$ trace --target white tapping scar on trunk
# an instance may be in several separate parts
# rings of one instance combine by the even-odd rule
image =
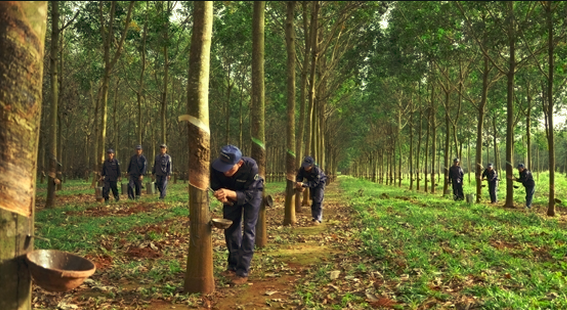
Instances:
[[[178,120],[181,121],[186,121],[195,126],[199,128],[205,132],[209,135],[210,135],[210,130],[208,126],[206,125],[199,119],[190,115],[186,114],[187,115],[182,115],[178,117]]]

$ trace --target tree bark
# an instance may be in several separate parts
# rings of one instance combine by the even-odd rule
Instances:
[[[301,72],[300,101],[300,106],[298,130],[298,135],[296,138],[296,167],[300,166],[302,158],[308,154],[306,154],[308,150],[303,148],[304,146],[305,121],[306,117],[305,118],[306,111],[305,111],[307,80],[307,72],[309,64],[310,46],[310,37],[307,12],[308,5],[308,1],[302,1],[302,5],[303,27],[305,35],[304,42],[305,45],[304,52],[303,64]],[[295,208],[297,213],[302,212],[301,194],[296,194]]]
[[[296,222],[295,207],[295,191],[294,187],[295,183],[296,157],[295,153],[296,151],[294,144],[295,140],[295,56],[296,58],[295,47],[294,14],[295,1],[287,1],[287,15],[285,24],[287,56],[287,119],[286,142],[287,150],[285,154],[286,172],[286,185],[285,208],[285,213],[283,225],[294,225]]]
[[[189,122],[188,127],[189,137],[188,141],[189,151],[189,203],[191,224],[190,229],[190,241],[184,287],[184,292],[207,294],[213,292],[215,288],[213,274],[213,250],[209,208],[208,189],[210,182],[210,138],[208,97],[210,62],[210,54],[213,13],[213,2],[194,1],[194,19],[189,64],[189,73],[187,91],[188,114],[198,120],[196,124]]]
[[[546,19],[548,31],[548,66],[547,89],[547,111],[546,116],[548,120],[547,123],[548,127],[547,132],[549,164],[549,197],[547,213],[548,216],[555,216],[555,156],[554,133],[554,111],[553,92],[554,70],[554,31],[552,5],[552,1],[546,1],[545,4]]]
[[[449,110],[450,106],[449,104],[450,96],[450,92],[445,90],[445,120],[446,130],[445,137],[445,141],[444,172],[444,181],[443,192],[441,196],[444,197],[447,191],[449,184],[448,185],[449,179],[449,170],[450,158],[449,160],[450,154],[450,147],[449,143],[450,139],[450,130],[451,132],[450,123]]]
[[[488,89],[489,67],[488,58],[484,56],[484,65],[481,100],[478,106],[477,127],[476,147],[475,154],[475,169],[476,191],[476,202],[480,203],[482,192],[482,183],[481,179],[482,171],[482,134],[485,115],[485,110],[487,99]]]
[[[0,242],[0,310],[31,310],[31,280],[28,268],[24,260],[25,255],[33,249],[35,190],[39,129],[41,114],[44,44],[48,8],[46,1],[36,2],[0,2],[0,69],[2,80],[0,88]]]
[[[144,75],[146,67],[146,44],[148,21],[148,10],[149,2],[146,2],[146,16],[144,24],[142,39],[142,45],[140,49],[141,63],[141,69],[139,81],[138,90],[136,93],[137,97],[138,117],[137,126],[138,124],[138,128],[137,137],[138,135],[137,143],[142,145],[142,132],[143,128],[142,123],[142,105],[144,85]]]
[[[507,74],[507,123],[506,146],[506,198],[505,207],[514,207],[513,200],[513,183],[512,179],[513,175],[513,167],[514,119],[514,77],[516,68],[515,49],[515,30],[513,1],[506,2],[508,9],[508,14],[507,19],[509,24],[508,25],[509,61],[509,66]]]
[[[266,163],[265,134],[265,102],[264,73],[264,45],[265,1],[256,1],[253,6],[252,63],[252,93],[251,116],[251,136],[252,142],[251,155],[257,162],[260,176],[265,179]],[[267,245],[267,236],[265,211],[265,204],[262,203],[260,210],[256,227],[256,246],[263,247]]]
[[[49,139],[49,164],[47,189],[46,208],[55,208],[55,199],[57,167],[57,131],[58,101],[59,92],[58,83],[58,67],[59,33],[59,1],[51,1],[51,9],[52,24],[50,58],[51,88],[50,122]]]
[[[436,122],[435,118],[434,89],[434,85],[432,85],[431,94],[430,110],[431,112],[431,127],[432,133],[431,131],[432,140],[431,151],[432,149],[431,158],[431,172],[430,177],[431,185],[430,183],[431,189],[431,193],[434,194],[435,192],[435,174],[436,140]]]
[[[167,127],[166,120],[168,87],[169,79],[169,66],[168,49],[169,41],[168,37],[169,31],[169,20],[171,8],[170,1],[166,1],[165,24],[163,28],[164,38],[163,50],[164,56],[164,66],[163,89],[161,101],[161,109],[160,113],[161,123],[161,133],[160,137],[162,141],[160,142],[166,144],[166,139]]]

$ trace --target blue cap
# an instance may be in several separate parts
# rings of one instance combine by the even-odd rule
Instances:
[[[212,167],[216,170],[223,173],[228,171],[236,164],[240,161],[242,157],[242,152],[235,146],[231,145],[227,145],[221,148],[219,159],[213,160]]]
[[[166,144],[162,144],[161,143],[160,148],[167,148],[167,145]]]
[[[488,163],[487,167],[493,167],[493,164],[492,163]]]
[[[314,160],[313,157],[309,156],[306,156],[303,161],[302,163],[302,167],[305,168],[313,165],[314,164]]]
[[[452,161],[455,163],[459,162],[460,161],[459,158],[456,158]]]
[[[519,163],[517,167],[518,169],[521,168],[525,168],[525,167],[523,163]]]
[[[107,153],[115,153],[115,151],[111,148],[110,147],[107,151]]]
[[[136,150],[142,150],[142,148],[143,150],[142,145],[137,145],[136,148]]]

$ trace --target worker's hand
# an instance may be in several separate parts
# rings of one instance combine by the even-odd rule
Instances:
[[[296,188],[301,189],[303,188],[303,183],[301,182],[296,182],[295,184]]]
[[[214,196],[220,201],[224,203],[227,203],[231,201],[229,200],[236,200],[236,192],[234,191],[223,188],[220,189],[214,192]]]
[[[144,176],[142,175],[140,175],[139,180],[142,181],[143,181]]]
[[[171,179],[171,175],[168,175],[167,178],[169,181]]]
[[[118,180],[118,182],[121,182],[122,181],[122,177],[119,177]]]

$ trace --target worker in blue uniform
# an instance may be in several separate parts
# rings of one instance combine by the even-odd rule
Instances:
[[[525,188],[526,196],[525,195],[526,203],[525,209],[531,209],[534,193],[535,195],[535,182],[532,173],[526,168],[524,164],[520,163],[517,167],[519,174],[520,178],[513,177],[513,180],[522,183]]]
[[[117,180],[121,177],[121,173],[119,161],[115,157],[115,153],[113,149],[107,149],[107,160],[105,160],[102,167],[101,176],[103,179],[104,184],[102,194],[106,203],[109,199],[109,193],[111,189],[115,199],[115,201],[119,201],[119,194],[117,186]]]
[[[167,144],[160,144],[160,154],[156,155],[154,164],[152,172],[156,179],[156,186],[160,194],[159,199],[164,199],[166,196],[167,184],[171,177],[172,169],[172,160],[170,155],[166,153],[167,151]]]
[[[130,159],[129,165],[127,170],[129,178],[128,195],[130,199],[137,199],[141,197],[142,181],[147,169],[147,161],[143,154],[143,149],[141,145],[136,145],[136,153]]]
[[[228,265],[225,274],[232,277],[231,283],[236,285],[247,283],[249,274],[251,261],[254,253],[255,237],[255,231],[262,200],[263,185],[264,179],[258,175],[258,165],[254,159],[247,157],[242,157],[242,153],[236,146],[226,145],[221,149],[219,158],[212,162],[210,173],[210,184],[216,199],[223,203],[223,217],[232,221],[232,225],[225,231],[225,239],[228,250]]]
[[[494,168],[492,163],[489,163],[484,171],[483,170],[482,179],[487,181],[488,183],[490,199],[491,199],[491,203],[497,203],[497,195],[498,179],[498,175],[495,169]]]
[[[315,165],[314,157],[306,156],[303,161],[301,166],[298,170],[296,177],[296,187],[302,190],[306,188],[310,188],[310,195],[312,202],[311,208],[312,220],[312,225],[319,225],[322,221],[322,205],[324,197],[325,186],[327,179],[327,177],[321,168]],[[302,181],[306,178],[306,182]]]
[[[453,166],[450,167],[448,175],[448,181],[452,183],[453,195],[454,201],[464,200],[463,186],[463,182],[464,172],[460,165],[460,160],[456,157],[453,162]]]

